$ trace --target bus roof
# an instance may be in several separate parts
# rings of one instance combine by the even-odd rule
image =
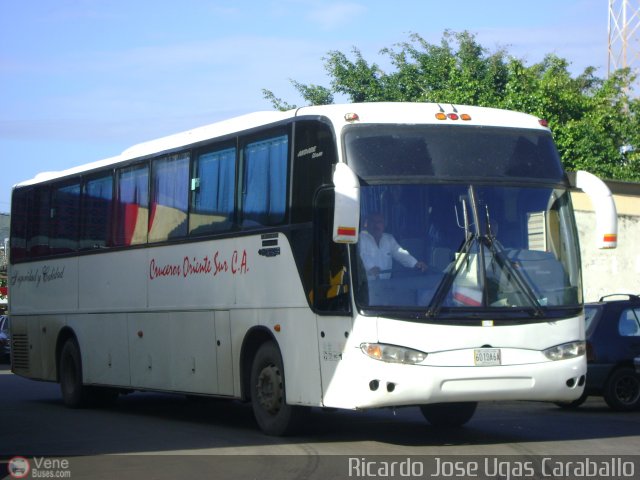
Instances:
[[[64,170],[40,173],[32,179],[21,182],[16,187],[31,185],[46,181],[75,175],[139,158],[187,147],[209,140],[298,117],[307,116],[326,117],[330,119],[337,130],[342,126],[354,123],[427,124],[461,124],[483,126],[546,129],[537,117],[519,112],[482,107],[433,103],[373,102],[369,103],[339,104],[303,107],[284,112],[276,111],[261,111],[240,116],[134,145],[116,156]],[[444,114],[445,118],[438,120],[436,114]],[[468,120],[461,120],[463,114],[468,115]],[[456,114],[458,119],[453,119]]]

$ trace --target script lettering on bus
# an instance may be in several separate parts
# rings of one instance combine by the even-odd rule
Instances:
[[[13,270],[10,280],[10,286],[15,287],[19,287],[24,283],[34,283],[37,287],[42,283],[46,283],[64,278],[65,267],[53,267],[49,265],[44,265],[40,268],[30,269],[25,273],[23,273],[17,269]]]
[[[300,150],[297,154],[298,159],[299,158],[304,156],[311,155],[312,160],[313,159],[318,158],[323,156],[324,151],[317,151],[318,147],[316,146],[311,146],[311,147],[304,149]]]
[[[240,274],[244,274],[249,272],[247,255],[246,249],[241,252],[234,250],[230,257],[225,257],[222,252],[217,251],[211,256],[205,256],[201,258],[185,256],[182,263],[171,263],[161,264],[154,258],[151,259],[149,267],[149,278],[152,280],[163,277],[180,277],[185,278],[198,275],[209,275],[216,276],[223,273]]]

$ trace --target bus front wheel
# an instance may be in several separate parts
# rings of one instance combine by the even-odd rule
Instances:
[[[420,406],[420,410],[427,421],[432,425],[436,427],[456,427],[461,426],[468,422],[474,414],[477,407],[477,402],[457,402],[453,403],[447,403],[429,404]]]
[[[257,351],[252,363],[250,384],[251,402],[255,418],[261,430],[268,435],[280,436],[290,434],[299,425],[300,407],[286,404],[285,393],[285,382],[283,362],[279,349],[272,340],[261,345]]]
[[[73,339],[68,339],[65,343],[62,349],[60,357],[60,386],[64,404],[69,407],[74,408],[80,408],[87,405],[89,393],[88,388],[83,385],[82,380],[82,368],[80,351],[77,342]]]

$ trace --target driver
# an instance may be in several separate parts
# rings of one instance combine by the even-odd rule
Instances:
[[[385,232],[385,222],[384,217],[380,212],[375,212],[368,215],[358,244],[359,248],[359,253],[362,260],[369,279],[389,279],[391,275],[391,271],[393,260],[408,268],[416,268],[423,272],[427,270],[427,265],[423,262],[416,259],[406,250],[400,246],[392,234]]]

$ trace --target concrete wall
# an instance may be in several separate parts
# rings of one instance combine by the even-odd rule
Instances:
[[[584,193],[573,193],[572,198],[575,208],[581,248],[584,295],[585,301],[596,301],[602,296],[615,293],[629,293],[640,294],[640,185],[634,184],[623,185],[612,183],[608,184],[614,194],[618,216],[618,248],[610,250],[600,250],[596,248],[595,229],[595,215],[589,198]],[[626,192],[622,194],[617,194],[616,190]]]

